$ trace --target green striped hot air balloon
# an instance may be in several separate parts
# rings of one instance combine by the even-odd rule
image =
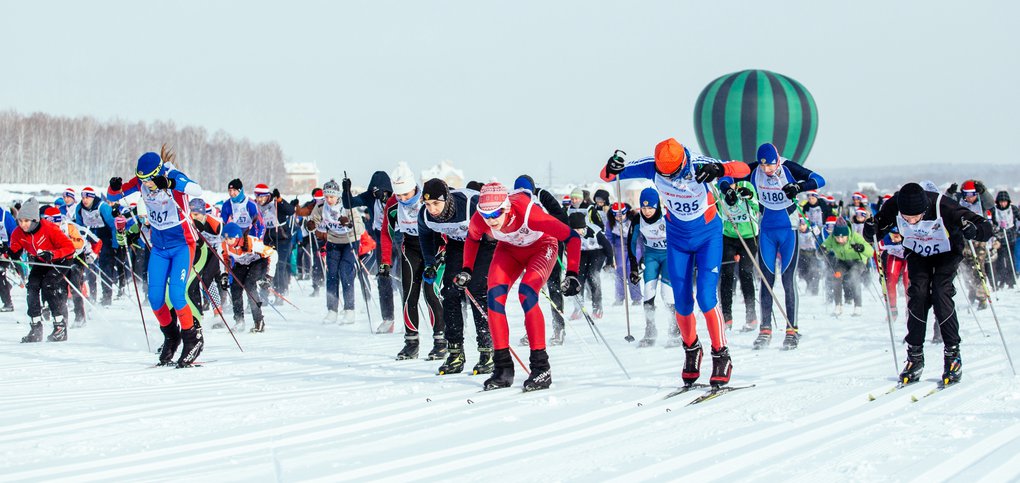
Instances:
[[[783,157],[804,165],[814,141],[818,124],[817,110],[813,97],[799,82],[783,75],[764,70],[744,70],[717,78],[704,88],[697,99],[694,115],[695,132],[703,153],[718,159],[754,161],[758,144],[772,142]]]

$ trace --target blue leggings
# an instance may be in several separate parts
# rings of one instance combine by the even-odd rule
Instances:
[[[651,249],[646,247],[643,256],[644,269],[643,276],[644,286],[643,290],[644,298],[644,302],[653,304],[660,279],[663,286],[663,290],[664,304],[673,305],[673,297],[667,260],[668,256],[667,250],[659,249]]]
[[[717,217],[707,224],[698,233],[673,236],[667,237],[667,260],[674,298],[676,311],[679,315],[686,316],[693,313],[695,296],[694,291],[694,270],[697,266],[696,286],[698,306],[703,313],[713,310],[717,305],[717,296],[719,273],[722,260],[723,240],[719,218]]]
[[[773,296],[767,287],[775,287],[775,281],[777,270],[776,262],[777,254],[781,261],[781,277],[785,294],[785,309],[789,322],[787,329],[796,329],[798,324],[796,320],[798,301],[796,278],[799,244],[796,230],[789,228],[771,228],[763,227],[759,240],[759,260],[764,276],[762,285],[760,289],[761,311],[762,315],[761,328],[771,328],[773,316]]]
[[[187,244],[183,244],[170,248],[153,248],[149,256],[148,269],[148,296],[151,308],[155,311],[160,310],[165,304],[165,300],[168,292],[171,305],[176,310],[182,310],[188,305],[186,297],[186,289],[189,273],[192,265],[193,247]]]

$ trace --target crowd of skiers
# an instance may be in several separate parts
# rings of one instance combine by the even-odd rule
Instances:
[[[670,138],[655,146],[654,155],[627,162],[616,152],[600,171],[603,182],[641,178],[650,182],[632,205],[605,190],[575,190],[562,197],[536,185],[531,176],[521,175],[511,186],[473,182],[458,190],[440,179],[418,180],[406,165],[373,174],[366,189],[355,193],[351,179],[329,180],[304,205],[261,183],[248,195],[240,178],[229,182],[223,203],[207,203],[201,186],[175,167],[171,150],[143,153],[131,178],[112,177],[107,188],[68,189],[49,204],[33,198],[0,213],[0,311],[12,311],[11,284],[26,286],[30,331],[22,342],[41,342],[46,318],[53,323],[49,341],[66,341],[71,298],[75,328],[86,324],[85,303],[108,305],[136,283],[139,307],[146,299],[164,335],[158,363],[192,366],[203,349],[203,317],[221,317],[211,328],[223,327],[228,305],[233,316],[232,329],[244,329],[246,305],[256,333],[267,330],[263,309],[287,302],[293,284],[310,280],[312,297],[325,290],[326,323],[354,324],[357,282],[365,298],[377,300],[382,318],[375,332],[394,332],[398,316],[405,335],[397,360],[418,358],[422,324],[427,320],[432,341],[426,359],[441,361],[438,375],[459,373],[465,370],[464,318],[474,320],[478,360],[471,372],[490,375],[484,389],[510,387],[515,377],[505,304],[514,284],[523,312],[531,368],[524,390],[548,388],[552,380],[547,346],[565,343],[565,318],[600,320],[603,314],[602,272],[615,279],[614,302],[643,307],[645,326],[640,348],[657,342],[656,297],[668,315],[666,347],[683,346],[685,357],[681,377],[687,386],[699,380],[704,350],[696,328],[695,307],[706,321],[713,364],[709,382],[716,387],[728,384],[733,368],[725,333],[733,327],[734,296],[739,282],[745,317],[739,331],[758,331],[752,349],[769,347],[777,321],[782,323],[783,350],[799,347],[799,293],[822,294],[835,315],[860,316],[865,290],[886,306],[893,321],[904,308],[896,291],[902,284],[907,306],[907,363],[900,377],[909,382],[920,377],[928,309],[935,311],[935,339],[945,344],[944,381],[955,382],[963,372],[954,299],[956,271],[962,266],[969,299],[977,311],[991,304],[989,290],[1015,287],[1020,213],[1005,190],[992,197],[981,181],[968,180],[942,191],[931,182],[907,183],[897,192],[872,201],[862,192],[840,200],[823,193],[824,177],[783,158],[773,144],[760,145],[755,161],[728,161],[709,158]],[[552,335],[546,339],[542,299],[551,307]],[[124,200],[137,191],[144,209]]]

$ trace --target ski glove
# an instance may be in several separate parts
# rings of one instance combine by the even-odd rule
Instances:
[[[976,225],[972,222],[968,220],[963,220],[962,223],[961,231],[964,237],[969,240],[973,240],[977,238],[978,234],[978,230]]]
[[[607,160],[606,169],[607,174],[615,175],[620,173],[624,170],[625,164],[625,159],[616,154],[615,154]]]
[[[711,183],[723,175],[725,171],[722,165],[718,163],[711,162],[696,166],[695,180],[700,183]]]
[[[221,290],[225,291],[229,290],[229,275],[225,273],[221,273],[218,279],[218,284]]]
[[[974,184],[976,192],[980,194],[984,194],[987,190],[986,187],[982,181],[975,181]]]
[[[818,226],[814,225],[811,228],[811,233],[816,237],[821,235],[821,231]]]
[[[109,182],[109,186],[110,190],[117,192],[117,191],[121,191],[123,182],[121,177],[112,177]]]
[[[579,294],[582,287],[576,272],[568,271],[566,277],[560,286],[564,296],[574,296]]]
[[[470,269],[465,268],[459,273],[454,277],[453,281],[455,285],[459,288],[464,289],[471,279],[472,278]]]
[[[801,192],[802,188],[798,183],[789,183],[782,187],[783,191],[789,199],[794,200],[796,199],[797,194]]]
[[[377,277],[390,277],[391,265],[387,264],[380,264],[378,270]]]
[[[424,281],[428,284],[433,284],[437,277],[437,270],[436,265],[430,265],[425,268],[422,276]]]
[[[41,250],[36,252],[35,258],[40,261],[44,263],[51,263],[53,259],[53,256],[51,252],[45,250]]]
[[[176,181],[160,174],[151,178],[151,181],[156,185],[157,189],[163,190],[172,189],[176,186]]]
[[[738,193],[735,189],[731,188],[725,192],[724,197],[724,201],[730,206],[736,206],[738,199]]]
[[[97,256],[94,252],[90,250],[86,250],[84,253],[84,259],[85,263],[89,265],[93,264],[97,260]]]
[[[945,194],[950,196],[956,194],[958,190],[958,184],[956,183],[952,183],[948,189],[946,190]]]
[[[859,253],[863,253],[865,250],[865,246],[859,243],[855,243],[850,246],[852,247],[855,252]]]
[[[631,270],[629,276],[629,280],[631,284],[639,284],[641,281],[641,272],[640,267],[634,266]]]
[[[745,200],[751,200],[754,196],[754,192],[750,189],[746,187],[742,186],[737,188],[737,191],[740,197]]]
[[[343,193],[349,193],[351,192],[352,184],[351,180],[348,178],[343,178],[341,182]]]

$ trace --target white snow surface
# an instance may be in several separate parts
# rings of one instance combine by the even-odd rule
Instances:
[[[963,383],[915,403],[911,400],[934,387],[942,369],[941,345],[926,345],[927,368],[922,383],[885,396],[904,357],[902,314],[895,326],[897,367],[893,366],[884,311],[875,298],[865,295],[865,316],[832,318],[821,296],[801,296],[801,345],[796,351],[782,351],[779,331],[768,350],[750,351],[754,333],[727,332],[734,361],[732,386],[757,385],[696,406],[685,406],[702,391],[662,399],[680,383],[683,350],[662,348],[669,318],[660,306],[658,314],[659,341],[655,347],[640,349],[627,341],[624,307],[612,306],[612,278],[603,275],[607,313],[598,325],[633,377],[628,381],[583,319],[569,321],[566,345],[549,348],[554,380],[551,390],[521,393],[524,371],[518,366],[515,388],[481,393],[482,375],[434,375],[441,361],[394,361],[403,333],[372,335],[360,292],[355,325],[323,325],[324,299],[308,297],[309,281],[292,285],[292,300],[304,310],[285,305],[267,311],[265,334],[238,333],[242,354],[225,329],[205,329],[204,367],[187,369],[151,367],[157,357],[147,350],[134,294],[116,300],[109,310],[91,310],[88,326],[70,330],[69,342],[19,344],[28,329],[23,289],[15,287],[16,312],[0,314],[0,481],[262,481],[413,480],[588,481],[735,480],[806,481],[1004,481],[1020,479],[1020,386],[1008,368],[990,311],[978,312],[985,338],[959,295],[964,371]],[[1016,291],[998,291],[997,310],[1014,354],[1020,354]],[[519,299],[511,293],[508,306],[513,347],[526,362],[529,351],[516,342],[524,334]],[[152,351],[162,340],[150,309],[144,308]],[[466,327],[468,371],[477,359],[471,322]],[[632,332],[640,339],[644,327],[639,307],[630,307]],[[427,322],[423,331],[422,357],[431,347]],[[707,382],[711,364],[707,348],[701,382]],[[738,294],[734,313],[738,326],[744,319]],[[699,315],[699,332],[706,346],[709,338]],[[372,303],[372,321],[379,323],[378,304]]]

